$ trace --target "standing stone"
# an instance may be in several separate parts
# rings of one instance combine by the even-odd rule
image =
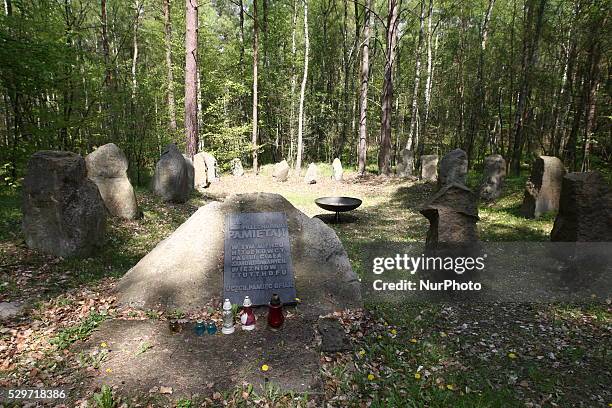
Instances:
[[[195,170],[192,159],[187,155],[183,153],[183,156],[187,164],[188,172],[188,177],[190,189],[194,189],[195,187]]]
[[[133,188],[127,176],[128,161],[125,155],[121,149],[113,143],[109,143],[100,147],[85,157],[88,178],[96,184],[105,205],[109,213],[113,216],[126,219],[134,219],[139,216],[139,212],[135,195]]]
[[[422,155],[421,158],[421,177],[423,180],[435,182],[437,179],[437,173],[438,155]]]
[[[273,174],[273,178],[277,181],[282,182],[287,181],[289,173],[289,166],[286,160],[284,160],[280,162],[275,164],[274,167]]]
[[[238,158],[234,158],[231,162],[231,170],[233,175],[237,177],[240,177],[244,175],[244,170],[240,159]]]
[[[333,180],[338,181],[342,181],[343,179],[343,168],[341,162],[339,158],[335,158],[332,164],[333,173],[332,176]]]
[[[559,199],[561,191],[562,180],[565,173],[565,169],[562,163],[558,158],[550,156],[540,156],[533,162],[530,178],[526,184],[523,203],[522,202],[521,213],[528,218],[537,218],[542,214],[551,211],[556,211],[559,207]]]
[[[207,152],[202,152],[203,157],[206,164],[206,170],[208,183],[217,183],[220,179],[218,164],[216,158],[211,154]]]
[[[104,242],[106,219],[106,210],[96,184],[87,178],[85,160],[78,154],[60,151],[39,151],[30,158],[23,186],[23,229],[27,245],[31,248],[62,257],[88,255]]]
[[[468,161],[466,152],[461,149],[455,149],[444,155],[440,163],[440,170],[438,182],[439,187],[454,183],[465,185],[468,168]]]
[[[175,144],[169,144],[163,152],[160,159],[157,163],[153,180],[153,191],[165,201],[168,202],[183,203],[187,201],[191,190],[191,186],[189,178],[189,165],[183,156],[179,151]]]
[[[562,181],[561,195],[559,202],[559,210],[551,234],[551,241],[580,242],[605,242],[612,241],[612,191],[599,172],[588,172],[580,173],[576,172],[565,175]]]
[[[402,178],[411,177],[413,174],[414,160],[414,156],[412,151],[407,149],[403,149],[400,153],[401,157],[400,161],[398,162],[396,170],[397,176]]]
[[[317,182],[318,176],[318,169],[315,163],[310,163],[305,175],[304,180],[307,184],[314,184]]]
[[[506,163],[504,159],[501,155],[497,154],[486,157],[484,166],[483,177],[480,188],[480,198],[486,201],[495,201],[501,194],[503,186],[504,178],[506,174]]]
[[[201,152],[196,154],[193,158],[194,176],[194,188],[198,189],[201,188],[207,188],[210,183],[208,179],[208,174],[206,161],[205,152]]]
[[[479,219],[477,204],[477,197],[472,191],[462,184],[452,183],[442,187],[420,211],[430,222],[426,243],[427,248],[435,249],[441,244],[449,244],[461,247],[470,247],[478,241],[476,224]]]

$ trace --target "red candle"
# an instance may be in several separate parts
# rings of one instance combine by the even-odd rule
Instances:
[[[270,327],[274,328],[278,328],[282,326],[284,321],[284,317],[282,309],[282,304],[280,298],[277,294],[273,294],[270,301],[269,305],[268,314],[268,323]]]

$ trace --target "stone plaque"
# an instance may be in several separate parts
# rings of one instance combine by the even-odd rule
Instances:
[[[241,213],[231,214],[226,217],[226,224],[224,266],[224,298],[230,299],[231,303],[241,305],[245,296],[250,296],[254,305],[264,305],[268,303],[273,293],[279,294],[281,301],[285,304],[295,303],[296,292],[294,284],[287,219],[285,213],[279,212],[261,212],[259,213]]]

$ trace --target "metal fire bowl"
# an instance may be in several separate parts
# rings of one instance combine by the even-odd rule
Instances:
[[[362,200],[356,198],[348,197],[323,197],[315,200],[315,202],[320,208],[338,213],[341,212],[345,212],[353,210],[357,208],[362,204]]]

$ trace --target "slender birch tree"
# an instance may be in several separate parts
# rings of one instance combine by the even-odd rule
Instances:
[[[362,49],[360,95],[359,124],[358,159],[358,175],[361,176],[365,175],[367,154],[367,111],[368,99],[369,73],[370,62],[369,60],[371,9],[371,0],[366,0],[364,11],[364,18],[363,41]]]
[[[308,0],[304,0],[304,68],[300,94],[298,120],[298,129],[297,152],[296,164],[295,167],[298,174],[301,170],[303,147],[304,112],[304,105],[305,93],[308,75],[309,51],[310,46],[309,42],[308,19]]]
[[[397,37],[399,21],[399,16],[400,0],[388,0],[388,13],[386,27],[386,37],[385,62],[382,94],[381,99],[382,114],[381,116],[380,145],[378,161],[378,165],[379,173],[383,175],[391,175],[391,132],[393,101],[393,71],[396,55]]]

